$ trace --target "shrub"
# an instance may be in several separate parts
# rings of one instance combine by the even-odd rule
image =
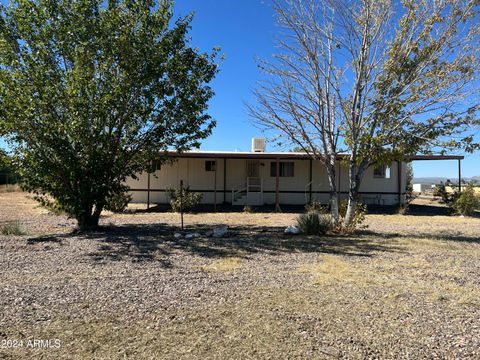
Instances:
[[[243,212],[246,213],[252,213],[254,212],[252,208],[250,207],[252,206],[247,205],[245,207],[244,205]]]
[[[399,206],[398,209],[398,214],[401,215],[408,215],[409,211],[409,204],[407,201],[406,203]]]
[[[446,190],[446,186],[442,183],[435,186],[433,193],[434,197],[440,197],[442,202],[448,206],[449,207],[451,207],[458,198],[459,194],[457,190],[452,191],[454,192],[449,192]]]
[[[412,201],[416,199],[418,195],[415,194],[413,190],[413,168],[411,163],[408,163],[406,169],[406,184],[405,203],[399,207],[399,212],[402,216],[408,214],[410,203],[411,205]]]
[[[441,184],[435,184],[434,188],[433,189],[433,196],[436,197],[442,197],[443,193],[447,190],[445,190],[445,185]]]
[[[341,218],[336,230],[343,232],[348,233],[352,232],[358,228],[363,227],[361,228],[365,228],[368,226],[361,226],[365,220],[368,212],[366,204],[359,202],[357,203],[354,217],[350,224],[347,226],[344,221],[348,207],[348,200],[341,200],[339,207],[339,214]]]
[[[24,235],[25,233],[20,223],[18,222],[10,222],[0,226],[0,230],[2,235]]]
[[[476,211],[474,210],[480,209],[480,196],[476,195],[475,190],[472,184],[469,184],[462,192],[454,202],[453,201],[452,207],[456,213],[463,215],[471,215]]]
[[[319,235],[324,234],[331,229],[332,225],[332,220],[330,215],[326,214],[322,214],[315,211],[311,211],[300,215],[297,219],[297,225],[301,233],[312,235]]]
[[[112,212],[116,213],[120,213],[124,211],[126,211],[125,210],[132,199],[131,195],[126,192],[122,192],[111,195],[107,198],[107,202],[105,206],[105,209]]]
[[[194,193],[189,191],[189,187],[187,187],[182,189],[178,188],[173,188],[167,189],[167,193],[170,198],[170,204],[173,211],[177,212],[181,211],[181,206],[183,206],[183,211],[188,212],[194,209],[201,201],[202,197],[202,193]],[[181,198],[180,194],[182,195],[182,199]],[[183,201],[181,205],[181,200]]]
[[[328,212],[328,207],[322,204],[320,201],[316,200],[312,200],[311,202],[305,205],[305,209],[307,213],[310,212],[319,212],[317,213],[327,214]]]

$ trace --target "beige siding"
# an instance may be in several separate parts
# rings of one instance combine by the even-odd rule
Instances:
[[[176,161],[162,166],[160,170],[150,175],[150,203],[168,203],[165,189],[179,186],[182,179],[185,186],[189,186],[191,191],[198,191],[203,193],[202,203],[214,204],[215,200],[214,193],[216,183],[217,194],[216,203],[222,203],[225,199],[227,203],[231,203],[232,190],[238,190],[244,187],[246,183],[246,159],[226,159],[226,165],[227,169],[226,190],[224,195],[224,159],[181,158]],[[398,166],[395,162],[391,167],[390,178],[386,179],[373,178],[373,168],[367,169],[360,190],[364,202],[389,205],[398,203]],[[309,201],[310,160],[281,160],[280,161],[294,161],[294,177],[279,177],[279,183],[280,192],[279,196],[281,204],[304,204]],[[318,161],[312,161],[312,199],[327,203],[329,198],[329,184],[325,169]],[[270,165],[276,160],[260,159],[260,176],[263,182],[263,203],[270,204],[275,204],[275,177],[270,177]],[[138,179],[128,179],[126,183],[132,190],[133,202],[147,203],[148,173],[138,174]],[[342,198],[346,198],[348,190],[348,167],[337,163],[337,185],[342,193]],[[205,170],[205,160],[216,160],[217,171],[211,172]],[[402,187],[404,192],[406,180],[405,164],[402,164]]]
[[[180,187],[180,181],[183,180],[184,186],[189,186],[192,191],[198,190],[205,191],[202,199],[202,203],[213,203],[215,199],[214,189],[216,180],[217,190],[223,190],[223,159],[217,159],[217,172],[209,172],[205,171],[205,159],[192,159],[182,158],[172,163],[162,165],[161,169],[156,171],[150,175],[150,203],[167,203],[168,199],[165,190],[169,188]],[[148,175],[144,173],[139,176],[141,180],[128,179],[126,183],[131,189],[137,189],[143,191],[132,191],[133,198],[132,202],[147,203]],[[217,192],[217,203],[223,202],[223,192]]]

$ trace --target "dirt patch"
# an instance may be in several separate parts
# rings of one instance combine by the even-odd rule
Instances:
[[[2,193],[0,197],[0,222],[19,221],[28,234],[20,236],[0,236],[0,340],[59,339],[60,348],[0,348],[0,358],[82,359],[151,358],[350,358],[478,358],[480,346],[480,238],[480,219],[443,216],[367,215],[368,230],[352,236],[288,236],[283,234],[284,227],[293,223],[297,214],[243,213],[188,214],[185,219],[188,227],[203,234],[216,225],[229,224],[229,235],[223,238],[174,239],[179,223],[178,215],[170,213],[107,214],[101,221],[106,226],[102,231],[81,235],[73,233],[75,222],[65,217],[48,214],[22,193]]]

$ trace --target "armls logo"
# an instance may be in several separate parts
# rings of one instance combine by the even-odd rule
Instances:
[[[61,341],[58,339],[28,339],[26,343],[26,347],[29,348],[60,348],[61,346]]]

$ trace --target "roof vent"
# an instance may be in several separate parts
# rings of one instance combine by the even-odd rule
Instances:
[[[252,152],[265,152],[266,146],[266,139],[264,138],[252,138]]]

